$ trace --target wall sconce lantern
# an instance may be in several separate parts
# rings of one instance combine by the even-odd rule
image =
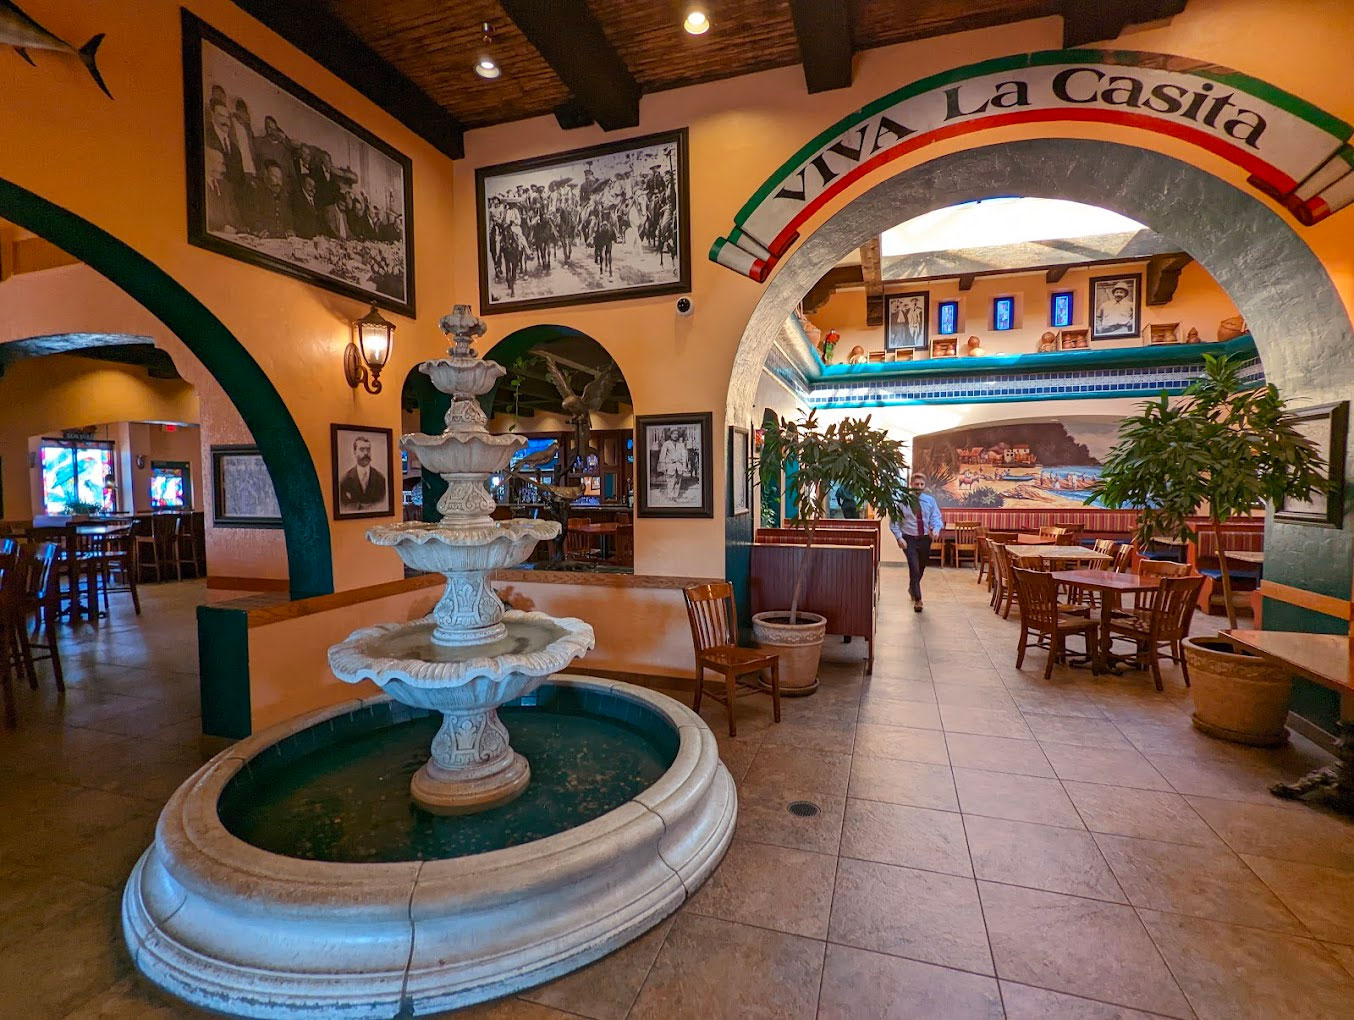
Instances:
[[[355,339],[348,344],[344,357],[344,370],[346,381],[354,390],[360,386],[373,395],[381,393],[382,387],[379,377],[391,354],[395,326],[381,315],[374,302],[368,314],[354,323]]]

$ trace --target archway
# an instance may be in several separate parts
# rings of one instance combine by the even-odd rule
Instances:
[[[42,236],[119,286],[174,332],[220,384],[249,429],[268,468],[282,513],[287,548],[291,594],[296,598],[333,592],[333,575],[329,522],[312,457],[287,407],[268,376],[224,324],[211,311],[163,270],[117,238],[81,217],[9,181],[0,179],[0,216]]]

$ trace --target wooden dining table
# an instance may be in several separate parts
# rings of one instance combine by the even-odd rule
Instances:
[[[570,529],[579,533],[597,535],[599,539],[599,552],[602,560],[611,559],[611,550],[610,543],[620,527],[619,523],[609,522],[596,522],[594,523],[571,524]]]
[[[1105,564],[1112,562],[1113,557],[1084,546],[1074,545],[1068,546],[1044,544],[1023,544],[1009,550],[1014,556],[1036,556],[1046,559],[1072,563]]]
[[[1119,607],[1123,594],[1153,591],[1159,586],[1160,575],[1146,575],[1095,569],[1079,569],[1053,572],[1053,579],[1072,588],[1101,594],[1103,608],[1096,657],[1100,657],[1100,649],[1108,646],[1109,627],[1112,610]],[[1101,669],[1110,670],[1111,662],[1101,661]]]

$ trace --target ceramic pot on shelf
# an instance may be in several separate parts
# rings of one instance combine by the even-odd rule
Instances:
[[[1209,736],[1251,746],[1274,747],[1288,743],[1286,723],[1292,686],[1291,677],[1285,670],[1239,647],[1222,635],[1212,637],[1195,637],[1184,640],[1184,652],[1191,682],[1190,691],[1195,708],[1192,718],[1194,727]]]
[[[825,633],[826,617],[801,610],[797,614],[798,622],[791,623],[789,610],[775,610],[752,615],[752,626],[754,638],[759,647],[776,653],[779,657],[779,673],[780,693],[784,696],[802,696],[811,694],[818,688],[818,670]]]

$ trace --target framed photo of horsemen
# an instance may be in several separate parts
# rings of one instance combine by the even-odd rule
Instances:
[[[415,313],[411,160],[186,11],[182,12],[188,200],[188,241],[194,245],[413,317]]]
[[[687,131],[683,129],[476,170],[481,315],[690,291],[691,279]]]
[[[712,413],[703,413],[635,416],[636,515],[640,517],[667,517],[708,518],[713,516],[713,476]]]

